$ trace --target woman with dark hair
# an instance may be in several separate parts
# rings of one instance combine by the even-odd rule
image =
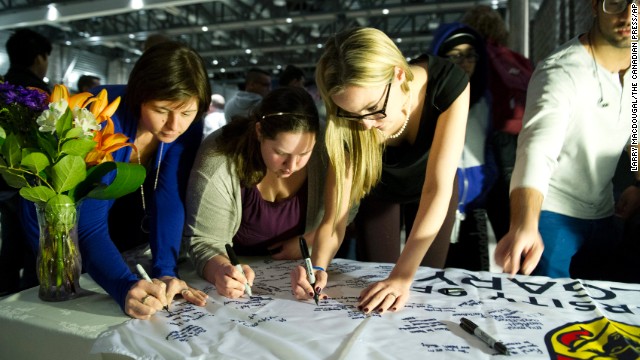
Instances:
[[[202,122],[198,121],[206,114],[211,96],[209,81],[204,62],[196,51],[178,42],[166,42],[154,46],[143,53],[133,68],[127,85],[106,86],[110,102],[120,95],[124,100],[112,118],[115,133],[122,133],[132,141],[136,150],[126,147],[112,153],[115,161],[139,163],[147,168],[147,176],[139,191],[115,200],[85,200],[80,206],[78,234],[84,270],[113,297],[127,314],[135,318],[146,319],[170,303],[176,294],[180,294],[188,301],[204,307],[206,294],[190,287],[177,277],[177,262],[184,221],[184,197],[188,176],[202,135]],[[121,253],[138,249],[150,246],[152,257],[151,275],[154,279],[152,283],[141,279],[130,270]],[[33,206],[24,207],[23,216],[31,244],[35,251],[38,243],[38,228]]]
[[[239,255],[271,255],[275,259],[290,259],[301,258],[298,239],[302,235],[312,244],[315,239],[315,231],[323,214],[323,190],[326,165],[323,160],[323,146],[318,113],[312,98],[302,87],[281,87],[269,93],[249,117],[237,118],[205,139],[200,149],[192,170],[187,193],[187,220],[185,230],[185,241],[189,242],[190,253],[199,275],[216,286],[218,293],[234,299],[243,295],[246,283],[252,284],[255,275],[248,265],[243,268],[246,277],[232,266],[225,250],[225,244],[232,244]]]

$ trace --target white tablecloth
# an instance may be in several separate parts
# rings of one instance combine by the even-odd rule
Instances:
[[[229,299],[219,296],[212,285],[197,279],[190,284],[210,293],[209,303],[203,308],[184,303],[172,304],[172,314],[163,312],[148,321],[134,320],[114,327],[100,336],[92,350],[97,353],[116,353],[142,359],[388,359],[406,358],[453,359],[490,359],[500,355],[476,337],[467,333],[459,327],[460,319],[465,316],[508,346],[512,358],[541,359],[564,357],[564,359],[615,358],[635,359],[640,357],[640,285],[520,276],[510,280],[505,274],[482,273],[453,269],[442,270],[421,268],[417,272],[406,308],[396,313],[365,315],[356,309],[357,297],[361,289],[370,283],[386,276],[393,267],[389,264],[363,263],[336,259],[329,268],[330,281],[325,291],[331,298],[316,305],[311,301],[296,301],[290,293],[289,272],[299,262],[262,260],[251,263],[256,273],[252,298]],[[446,288],[462,288],[462,293],[446,294]]]
[[[44,302],[39,299],[37,287],[3,298],[0,302],[0,360],[9,359],[13,360],[26,359],[33,360],[37,359],[58,360],[98,359],[103,358],[100,354],[90,354],[90,350],[96,338],[111,326],[123,323],[131,319],[124,314],[114,300],[87,275],[83,274],[80,281],[81,287],[86,290],[82,296],[72,300],[61,302]]]

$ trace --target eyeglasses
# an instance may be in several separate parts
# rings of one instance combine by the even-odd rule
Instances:
[[[336,111],[336,117],[342,118],[354,121],[369,120],[377,120],[382,119],[386,117],[386,108],[389,97],[390,91],[390,87],[391,83],[388,83],[386,89],[386,96],[383,105],[381,109],[367,114],[361,115],[354,115],[342,112],[343,110],[338,107]]]
[[[603,11],[605,14],[614,15],[620,14],[626,10],[627,6],[633,2],[633,0],[603,0]]]
[[[469,61],[470,62],[477,62],[479,58],[479,55],[475,53],[467,53],[465,54],[461,53],[458,53],[454,54],[445,56],[452,62],[456,64],[460,64],[465,60]]]

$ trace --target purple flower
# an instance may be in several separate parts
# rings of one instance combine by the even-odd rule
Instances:
[[[17,104],[25,106],[30,110],[39,113],[47,109],[48,103],[48,94],[38,89],[32,88],[25,88],[21,86],[14,85],[7,83],[0,83],[0,97],[6,105]]]

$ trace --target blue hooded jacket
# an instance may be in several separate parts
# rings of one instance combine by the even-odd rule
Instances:
[[[488,193],[495,183],[498,175],[496,162],[488,140],[493,131],[491,123],[490,95],[488,91],[488,57],[483,38],[469,26],[456,22],[443,24],[436,30],[430,51],[432,54],[443,57],[454,46],[461,43],[470,44],[469,36],[465,37],[466,41],[446,41],[456,35],[462,33],[468,34],[473,38],[472,45],[479,57],[476,63],[474,72],[470,77],[470,107],[462,158],[457,171],[458,175],[459,199],[458,210],[462,213],[474,208],[482,208],[485,204]]]

